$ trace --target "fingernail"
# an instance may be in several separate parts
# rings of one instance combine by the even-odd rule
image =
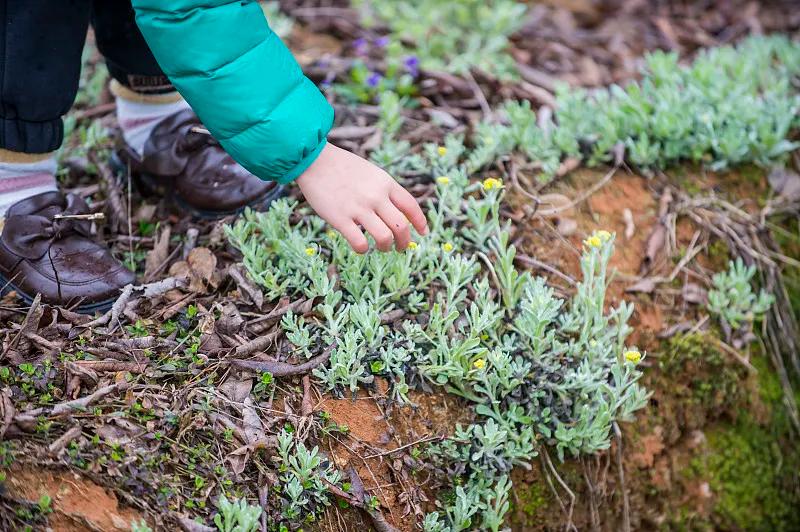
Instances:
[[[424,236],[428,235],[429,231],[427,224],[426,224],[423,229],[422,235]]]

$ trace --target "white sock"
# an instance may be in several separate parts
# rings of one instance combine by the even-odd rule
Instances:
[[[4,216],[9,207],[22,200],[42,193],[58,190],[55,174],[56,170],[56,160],[54,154],[45,155],[43,159],[21,162],[17,162],[21,159],[36,158],[25,154],[17,154],[0,150],[0,201],[0,216]],[[14,162],[7,162],[3,159],[10,159]],[[10,154],[12,157],[3,157]]]
[[[189,107],[188,103],[176,93],[153,95],[141,95],[112,82],[111,88],[116,100],[116,114],[124,139],[139,155],[143,154],[144,146],[156,125],[165,118]]]

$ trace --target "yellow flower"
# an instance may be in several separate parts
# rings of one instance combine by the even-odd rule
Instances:
[[[316,249],[313,247],[307,247],[305,250],[305,254],[309,256],[312,256],[316,254]]]
[[[413,242],[409,242],[408,247],[408,249],[413,250],[418,248],[418,244],[417,243],[412,241]]]
[[[483,369],[486,365],[486,363],[484,359],[478,358],[480,359],[475,360],[473,364],[473,366],[477,369]]]
[[[453,244],[449,242],[447,242],[442,245],[442,249],[446,252],[448,253],[452,251],[454,248]]]
[[[336,234],[333,230],[328,230],[326,233],[327,237],[332,239],[335,238]]]
[[[600,230],[595,232],[595,236],[599,237],[603,242],[606,242],[610,240],[612,236],[611,233],[605,230]]]
[[[594,235],[583,241],[584,245],[590,248],[598,248],[602,245],[602,241],[599,236]]]
[[[490,337],[489,336],[487,333],[484,333],[480,335],[481,340],[485,341],[489,340]]]
[[[625,360],[634,364],[638,364],[641,360],[642,356],[640,352],[636,350],[629,350],[624,353]]]
[[[442,185],[446,185],[450,183],[450,178],[447,176],[440,176],[436,178],[437,183],[441,184]]]
[[[503,184],[502,180],[494,178],[488,178],[483,181],[483,186],[484,190],[489,191],[494,189],[498,189],[502,188]]]
[[[437,149],[437,152],[439,156],[445,156],[447,152],[447,148],[443,146],[439,146]]]

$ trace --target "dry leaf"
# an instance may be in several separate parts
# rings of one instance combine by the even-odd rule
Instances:
[[[682,289],[682,298],[688,303],[704,305],[708,302],[707,290],[695,283],[686,283]]]
[[[227,380],[218,386],[219,391],[223,393],[228,399],[234,403],[243,403],[244,401],[249,395],[252,389],[252,378],[245,378],[229,377]]]
[[[247,303],[248,297],[250,302],[256,306],[260,310],[263,308],[264,300],[263,292],[251,281],[243,266],[237,264],[229,268],[228,272],[232,279],[233,278],[237,285],[242,296],[248,296],[243,298]]]
[[[800,175],[790,169],[784,168],[775,168],[768,174],[768,180],[771,186],[778,195],[792,201],[800,199]]]
[[[625,291],[629,293],[652,293],[655,289],[657,284],[654,279],[648,277],[640,280],[626,288]]]
[[[572,236],[576,232],[578,228],[578,224],[574,219],[570,218],[564,218],[559,220],[556,227],[559,234],[566,237]]]
[[[145,280],[149,282],[157,272],[163,265],[169,256],[169,246],[171,234],[171,227],[167,223],[156,239],[153,249],[148,252],[145,261]]]
[[[539,195],[539,203],[536,214],[546,218],[550,218],[558,216],[569,216],[574,213],[574,208],[567,208],[570,204],[571,200],[566,195],[555,193]]]
[[[244,399],[242,408],[243,422],[243,430],[248,444],[253,444],[258,441],[266,439],[266,437],[261,420],[255,408],[252,400],[249,396]]]
[[[188,289],[193,292],[206,293],[208,288],[217,288],[219,281],[219,277],[216,273],[217,258],[208,248],[202,247],[196,247],[189,254],[186,261],[179,261],[172,264],[169,271],[171,276],[181,278],[187,278],[189,281]]]

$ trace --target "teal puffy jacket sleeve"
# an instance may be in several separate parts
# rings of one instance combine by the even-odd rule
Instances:
[[[315,85],[306,77],[288,49],[271,30],[257,2],[245,0],[132,0],[138,24],[160,66],[212,134],[236,161],[260,178],[286,183],[295,179],[315,160],[324,146],[333,121],[333,110]]]

